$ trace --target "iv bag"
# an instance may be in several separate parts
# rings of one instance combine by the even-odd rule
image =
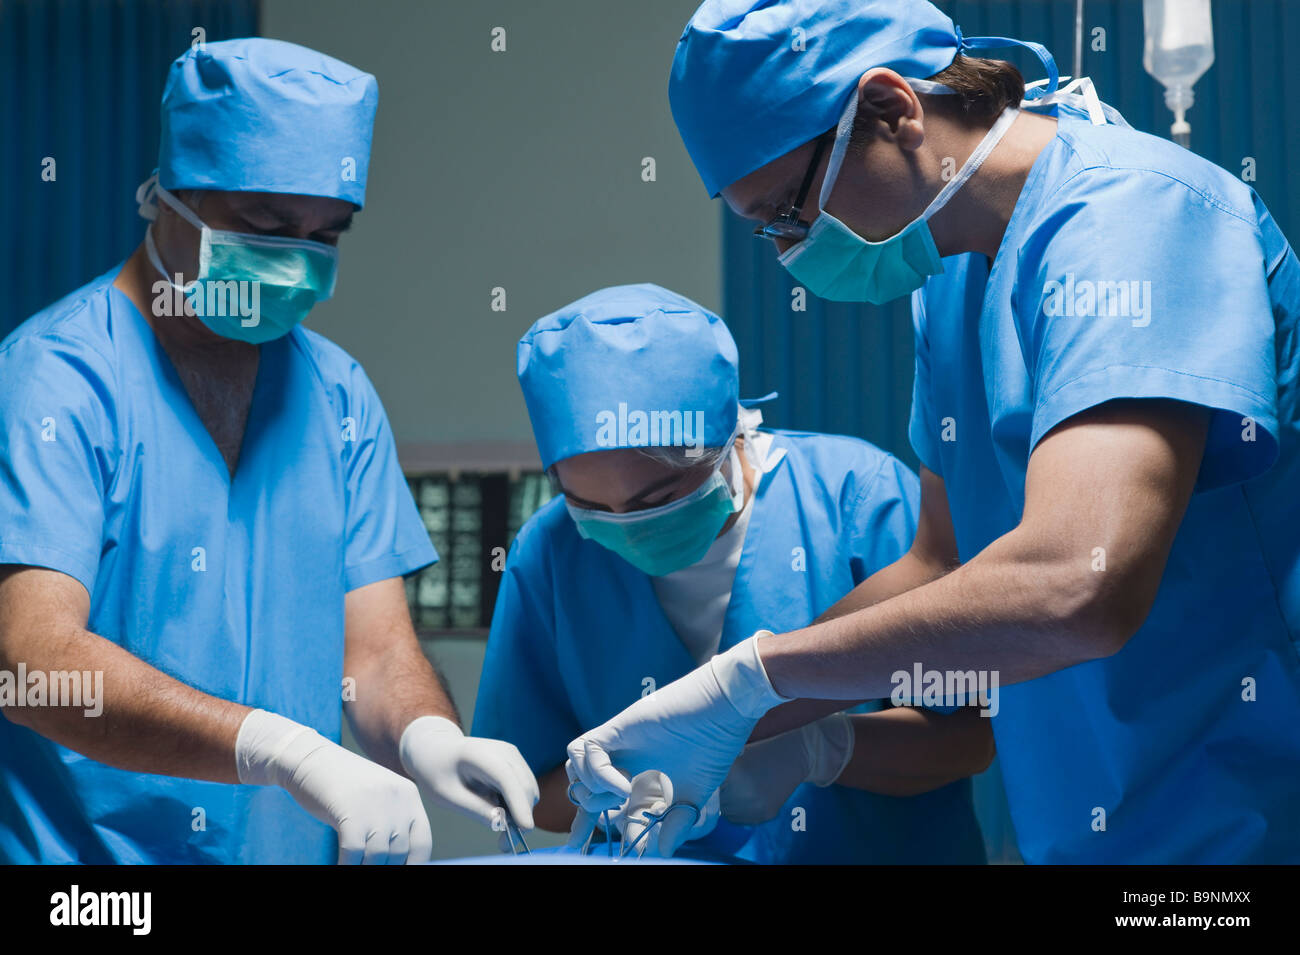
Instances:
[[[1171,128],[1173,138],[1183,146],[1189,146],[1191,128],[1184,117],[1194,101],[1193,86],[1212,64],[1214,57],[1210,0],[1143,0],[1145,34],[1143,63],[1145,70],[1165,86],[1165,103],[1176,116]]]

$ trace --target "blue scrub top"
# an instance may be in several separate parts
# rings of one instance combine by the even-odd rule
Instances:
[[[580,537],[559,496],[543,507],[522,529],[512,547],[496,605],[475,710],[473,733],[514,742],[538,776],[564,764],[568,742],[612,717],[641,696],[686,674],[696,666],[662,611],[649,578],[606,549]],[[805,627],[857,584],[906,553],[915,531],[919,491],[916,477],[893,457],[856,438],[776,431],[771,451],[787,452],[757,489],[721,639],[723,651],[765,627],[779,633]],[[772,821],[753,828],[720,822],[713,834],[691,845],[753,861],[776,863],[984,863],[983,841],[974,815],[969,779],[904,799],[840,787],[801,786]],[[795,829],[795,807],[803,808],[806,830]]]
[[[23,323],[0,346],[0,436],[0,562],[55,569],[80,581],[92,597],[88,628],[171,676],[208,694],[279,713],[340,740],[345,593],[367,584],[411,572],[437,559],[403,477],[382,405],[360,366],[337,346],[302,328],[264,345],[239,462],[233,479],[162,348],[140,312],[112,284],[118,267]],[[325,863],[335,859],[335,835],[275,787],[238,786],[127,772],[95,762],[0,717],[0,862]]]
[[[1154,607],[1140,630],[1117,655],[1002,689],[993,731],[1021,852],[1029,863],[1199,863],[1300,862],[1300,401],[1300,264],[1254,191],[1223,170],[1165,140],[1117,126],[1095,126],[1066,115],[1030,173],[991,269],[983,255],[953,256],[913,299],[917,358],[910,438],[922,463],[945,480],[961,558],[968,560],[1020,521],[1028,456],[1044,434],[1071,416],[1115,398],[1170,398],[1214,409],[1209,438],[1195,493],[1174,543]]]

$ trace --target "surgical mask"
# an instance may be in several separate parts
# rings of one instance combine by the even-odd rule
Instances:
[[[1018,109],[1007,107],[964,164],[919,216],[898,233],[880,242],[869,242],[825,210],[848,147],[859,99],[853,96],[842,116],[819,198],[821,210],[804,239],[779,256],[779,261],[799,283],[819,297],[834,301],[883,303],[909,294],[922,286],[928,276],[943,272],[941,260],[928,223],[980,166],[1017,118]],[[919,80],[908,80],[919,92],[942,92],[938,85]]]
[[[161,262],[150,226],[145,237],[148,259],[172,287],[182,291],[197,316],[214,334],[257,345],[283,336],[304,320],[315,303],[331,298],[336,281],[338,256],[336,247],[313,241],[210,229],[197,215],[163,187],[156,186],[157,194],[200,232],[199,266],[196,280],[177,287]]]
[[[580,535],[612,551],[647,575],[662,576],[690,566],[703,558],[730,516],[741,510],[744,502],[744,479],[739,456],[733,442],[729,455],[732,477],[730,485],[717,467],[699,488],[682,498],[656,508],[621,514],[577,507],[565,501]]]

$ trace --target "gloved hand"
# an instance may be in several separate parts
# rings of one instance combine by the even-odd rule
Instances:
[[[620,794],[603,791],[594,793],[577,778],[573,763],[570,759],[565,766],[569,781],[567,795],[577,808],[566,844],[567,848],[581,850],[587,843],[598,824],[607,823],[612,824],[627,802],[627,797]],[[607,840],[612,838],[612,834],[606,830],[605,836]],[[610,814],[602,819],[605,812]]]
[[[853,753],[854,729],[846,713],[841,712],[771,738],[746,745],[720,788],[722,816],[731,822],[743,825],[756,825],[773,819],[796,789],[806,781],[822,787],[831,785],[845,769]]]
[[[339,837],[339,864],[395,864],[427,862],[432,852],[432,831],[415,783],[324,738],[314,730],[278,714],[254,709],[241,725],[236,744],[236,763],[241,784],[281,786],[306,812],[335,829]]]
[[[465,736],[456,724],[442,717],[422,716],[412,721],[402,733],[399,750],[402,765],[433,803],[458,810],[491,827],[496,818],[499,830],[502,803],[518,827],[526,831],[534,828],[532,809],[540,797],[538,782],[517,748],[505,741]]]
[[[715,791],[710,797],[701,813],[697,814],[688,808],[680,808],[670,813],[660,825],[655,825],[648,834],[643,835],[653,822],[646,814],[660,815],[674,805],[674,788],[667,774],[654,770],[647,770],[633,778],[630,783],[631,789],[628,799],[616,822],[626,846],[630,846],[640,838],[632,852],[639,856],[669,858],[679,848],[681,843],[706,836],[716,827],[720,814],[719,794]],[[690,826],[682,831],[682,839],[676,844],[670,844],[662,838],[663,826],[679,813],[684,814]]]
[[[756,640],[770,632],[761,632],[735,646],[680,679],[640,699],[612,719],[569,743],[566,769],[570,779],[586,787],[586,797],[572,785],[573,794],[589,812],[597,809],[599,799],[612,800],[615,807],[623,804],[632,792],[628,777],[656,768],[672,779],[676,801],[703,808],[709,796],[719,787],[761,715],[786,699],[773,690],[758,655]],[[690,812],[673,812],[664,822],[659,845],[674,848],[684,840],[694,821]]]
[[[624,846],[636,846],[628,851],[640,856],[669,858],[684,842],[704,837],[714,829],[720,816],[720,803],[717,791],[710,796],[702,812],[697,814],[691,809],[679,808],[666,817],[665,822],[679,814],[684,815],[688,824],[685,828],[678,826],[675,831],[681,836],[672,844],[661,839],[662,824],[656,825],[642,839],[642,835],[654,822],[646,813],[658,816],[674,805],[674,789],[668,776],[656,770],[647,770],[631,778],[629,796],[616,808],[610,811],[609,822],[620,832]],[[600,821],[600,814],[610,794],[603,794],[603,799],[592,799],[590,792],[581,782],[574,782],[570,792],[579,805],[566,845],[570,848],[582,848]],[[582,809],[583,803],[602,808]]]

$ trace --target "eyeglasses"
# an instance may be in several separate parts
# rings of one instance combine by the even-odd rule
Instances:
[[[784,212],[753,231],[755,238],[800,241],[807,236],[811,224],[800,220],[801,212],[829,138],[829,132],[818,138],[812,159],[803,179],[794,203]]]

